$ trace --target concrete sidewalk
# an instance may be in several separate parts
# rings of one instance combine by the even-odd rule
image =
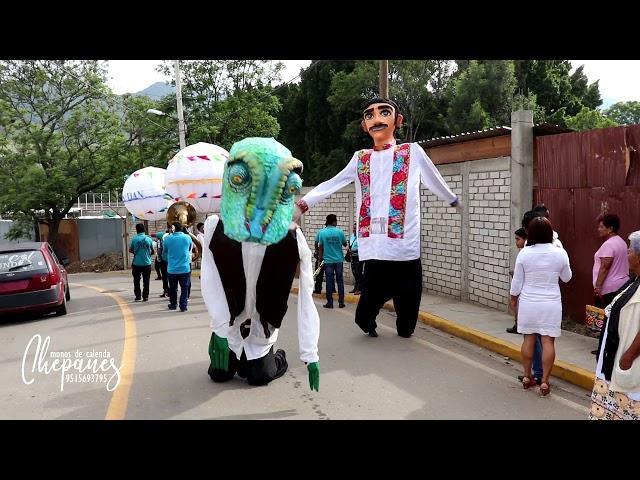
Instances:
[[[424,323],[471,342],[520,362],[521,358],[520,349],[523,337],[519,335],[506,333],[505,328],[513,326],[513,316],[490,308],[432,294],[422,294],[419,319]],[[561,336],[555,340],[556,358],[552,375],[589,390],[594,386],[595,357],[590,352],[597,348],[597,339],[563,330]],[[345,293],[345,302],[357,304],[360,297]],[[384,308],[394,311],[392,302],[387,302]],[[326,298],[325,292],[313,295],[319,298]],[[353,286],[345,285],[345,292],[351,290]],[[298,289],[294,287],[291,292],[297,293]],[[337,301],[337,294],[333,294]]]

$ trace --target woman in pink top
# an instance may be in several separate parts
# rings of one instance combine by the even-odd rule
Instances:
[[[629,279],[629,265],[627,251],[628,247],[626,242],[617,233],[620,227],[620,221],[618,216],[614,214],[605,214],[598,217],[598,235],[605,241],[594,255],[593,280],[594,294],[596,298],[596,306],[603,308],[610,304],[618,291]],[[602,333],[604,327],[600,333],[599,346],[602,340]],[[599,348],[591,353],[597,355]]]

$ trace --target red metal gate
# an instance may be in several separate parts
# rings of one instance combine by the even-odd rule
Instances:
[[[594,254],[602,243],[597,234],[596,217],[602,213],[615,213],[620,217],[621,225],[619,234],[627,242],[629,233],[640,229],[640,125],[536,137],[536,157],[537,185],[534,189],[534,203],[543,203],[550,209],[550,218],[569,256],[573,273],[573,280],[562,288],[565,315],[578,322],[584,321],[585,304],[593,303],[592,271]]]

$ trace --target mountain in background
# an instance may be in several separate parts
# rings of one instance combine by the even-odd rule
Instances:
[[[134,93],[134,95],[139,96],[146,96],[154,100],[159,100],[165,96],[171,94],[175,94],[175,87],[171,85],[164,82],[155,82],[155,83],[138,92]]]

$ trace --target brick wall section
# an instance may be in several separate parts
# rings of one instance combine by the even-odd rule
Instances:
[[[353,185],[349,185],[316,205],[304,215],[301,226],[307,242],[312,252],[314,251],[314,241],[316,233],[325,226],[326,216],[334,213],[337,217],[338,226],[343,232],[348,241],[352,230],[355,208],[355,189]],[[351,271],[350,264],[345,263],[343,268],[344,276],[345,283],[353,284],[353,277]],[[311,190],[312,187],[303,188],[303,194]]]
[[[422,186],[421,191],[421,252],[423,271],[423,287],[428,291],[455,297],[460,297],[461,282],[462,238],[460,215],[456,214],[455,208],[450,207],[427,189]],[[444,179],[455,194],[462,198],[463,179],[461,174],[443,175]]]
[[[469,177],[468,207],[469,211],[469,300],[495,308],[503,308],[508,302],[510,281],[509,272],[509,253],[512,236],[510,229],[510,170],[470,172]]]
[[[467,212],[468,226],[463,226],[459,215],[423,186],[421,194],[421,247],[423,271],[423,287],[425,291],[467,300],[501,310],[507,309],[510,279],[509,274],[509,249],[512,238],[510,223],[510,156],[438,166],[440,173],[451,188],[462,200]],[[309,245],[313,251],[313,237],[324,224],[326,215],[334,212],[338,217],[339,226],[345,231],[356,216],[355,191],[354,185],[349,185],[314,207],[302,218],[302,227]],[[345,282],[352,282],[350,267],[345,265]],[[313,187],[305,187],[304,194]],[[466,183],[469,191],[464,191]]]

